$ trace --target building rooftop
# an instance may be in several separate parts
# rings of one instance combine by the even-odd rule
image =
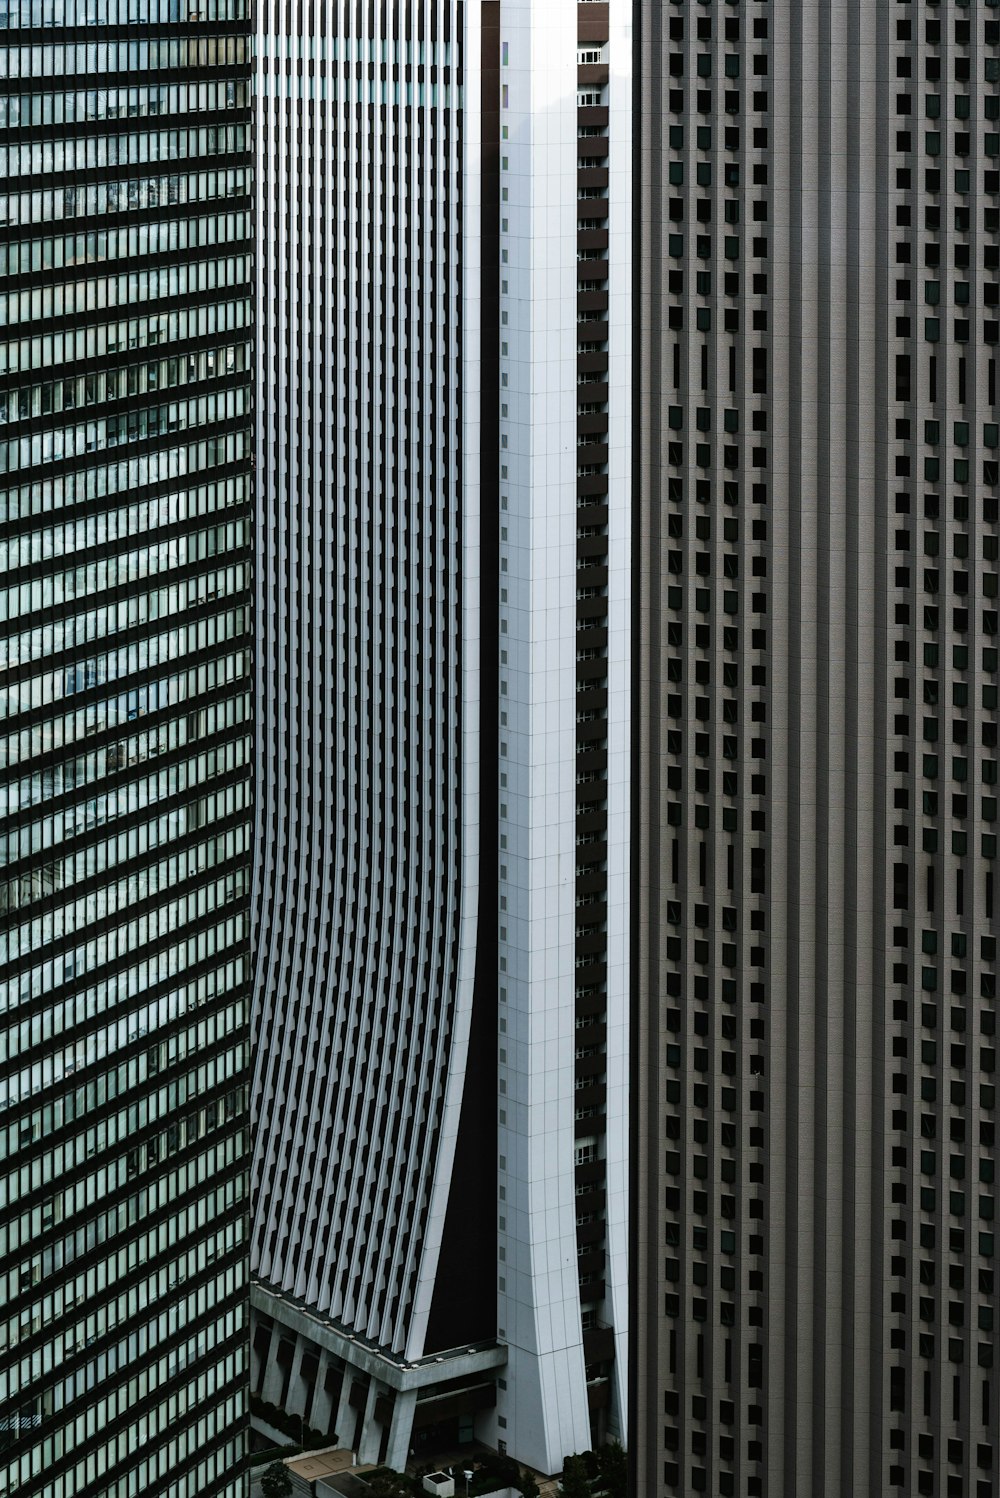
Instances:
[[[354,1467],[354,1455],[349,1449],[329,1448],[323,1450],[305,1453],[286,1460],[286,1464],[291,1472],[306,1482],[311,1482],[323,1477],[348,1471]]]

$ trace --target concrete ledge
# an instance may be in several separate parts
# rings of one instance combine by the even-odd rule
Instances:
[[[360,1371],[365,1372],[385,1386],[399,1392],[410,1392],[446,1381],[504,1367],[507,1361],[507,1347],[496,1345],[456,1348],[410,1363],[368,1345],[341,1331],[330,1322],[257,1283],[251,1284],[251,1303],[254,1308]]]
[[[302,1449],[300,1443],[298,1443],[285,1432],[278,1429],[259,1417],[251,1414],[251,1427],[256,1433],[269,1440],[272,1446],[292,1449],[297,1453]],[[267,1462],[282,1459],[272,1455]],[[251,1463],[253,1466],[253,1460],[251,1456]]]

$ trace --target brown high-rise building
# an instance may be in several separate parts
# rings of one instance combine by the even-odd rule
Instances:
[[[638,1495],[987,1495],[996,1493],[995,940],[998,410],[996,404],[1000,14],[993,6],[848,0],[707,6],[641,0],[637,18],[637,681],[634,1262],[632,1443]]]

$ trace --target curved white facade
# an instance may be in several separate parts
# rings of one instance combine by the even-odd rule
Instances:
[[[255,1391],[371,1460],[400,1465],[430,1427],[458,1419],[457,1441],[475,1435],[542,1471],[625,1430],[626,1256],[629,447],[629,42],[625,8],[561,0],[418,0],[385,6],[373,33],[352,34],[354,8],[338,6],[291,37],[279,29],[282,6],[264,7],[259,38],[261,491],[258,690],[257,1041],[254,1267]],[[614,184],[598,164],[609,156],[609,50],[614,56]]]
[[[477,453],[463,458],[462,429],[475,421],[477,382],[459,380],[477,325],[466,326],[465,305],[478,302],[474,264],[463,266],[462,52],[457,0],[434,0],[352,35],[353,7],[334,6],[291,36],[280,27],[286,7],[263,5],[259,15],[260,273],[259,379],[266,398],[257,448],[262,497],[257,593],[260,623],[256,1033],[258,1049],[254,1269],[263,1281],[379,1346],[413,1358],[422,1348],[462,1091],[475,941],[477,838]]]

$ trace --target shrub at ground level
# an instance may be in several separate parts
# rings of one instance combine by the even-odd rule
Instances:
[[[593,1494],[603,1494],[607,1498],[627,1498],[627,1461],[625,1452],[618,1442],[612,1442],[595,1451],[588,1451],[568,1457],[564,1465],[562,1483],[563,1498],[592,1498]]]
[[[292,1493],[292,1482],[287,1468],[283,1462],[274,1462],[265,1471],[259,1480],[264,1498],[288,1498]]]
[[[338,1437],[334,1434],[325,1434],[304,1424],[299,1416],[289,1414],[279,1407],[263,1401],[258,1395],[251,1394],[250,1406],[251,1414],[286,1435],[293,1441],[301,1443],[305,1450],[338,1445]]]

